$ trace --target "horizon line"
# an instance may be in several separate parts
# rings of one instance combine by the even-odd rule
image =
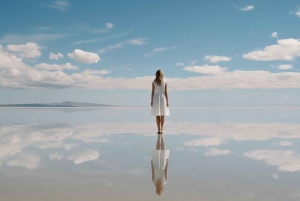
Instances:
[[[175,106],[170,108],[197,108],[210,109],[208,108],[216,109],[233,108],[231,109],[237,108],[237,109],[241,108],[241,109],[245,108],[245,109],[249,108],[258,109],[300,109],[300,106]],[[86,106],[82,107],[73,106],[69,107],[10,107],[2,106],[4,107],[0,107],[0,109],[4,108],[5,109],[19,109],[17,108],[23,109],[27,109],[25,108],[32,109],[56,109],[60,108],[67,109],[83,109],[110,108],[152,108],[149,106],[104,106],[90,107]]]

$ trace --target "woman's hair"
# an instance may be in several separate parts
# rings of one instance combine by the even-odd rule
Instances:
[[[156,73],[156,77],[154,81],[160,86],[161,86],[162,81],[164,77],[164,75],[162,70],[158,70]]]
[[[160,197],[164,189],[164,186],[161,179],[157,180],[157,182],[155,183],[156,189],[157,196],[158,194]]]

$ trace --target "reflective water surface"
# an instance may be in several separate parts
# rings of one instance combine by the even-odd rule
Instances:
[[[170,108],[171,116],[166,117],[163,139],[164,143],[164,150],[168,150],[167,175],[162,175],[166,180],[161,196],[157,195],[153,179],[152,152],[157,149],[158,136],[154,117],[149,116],[151,108],[114,108],[92,109],[72,109],[0,109],[0,200],[20,200],[24,201],[47,200],[146,200],[161,199],[165,200],[240,201],[260,200],[265,201],[295,201],[300,199],[300,109],[294,108],[287,109],[279,108],[270,109],[258,108]]]

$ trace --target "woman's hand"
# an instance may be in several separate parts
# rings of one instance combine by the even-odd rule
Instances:
[[[166,106],[167,104],[167,107],[169,107],[169,103],[167,102]]]
[[[151,102],[151,107],[153,107],[153,102]]]

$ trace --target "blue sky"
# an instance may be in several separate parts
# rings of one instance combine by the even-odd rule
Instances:
[[[300,31],[300,4],[296,1],[148,1],[77,1],[54,0],[19,2],[5,0],[1,2],[0,12],[3,16],[0,20],[0,103],[60,102],[68,100],[121,105],[149,105],[151,81],[156,70],[162,68],[169,83],[171,106],[300,106],[300,75],[299,71],[300,41],[298,40]]]

